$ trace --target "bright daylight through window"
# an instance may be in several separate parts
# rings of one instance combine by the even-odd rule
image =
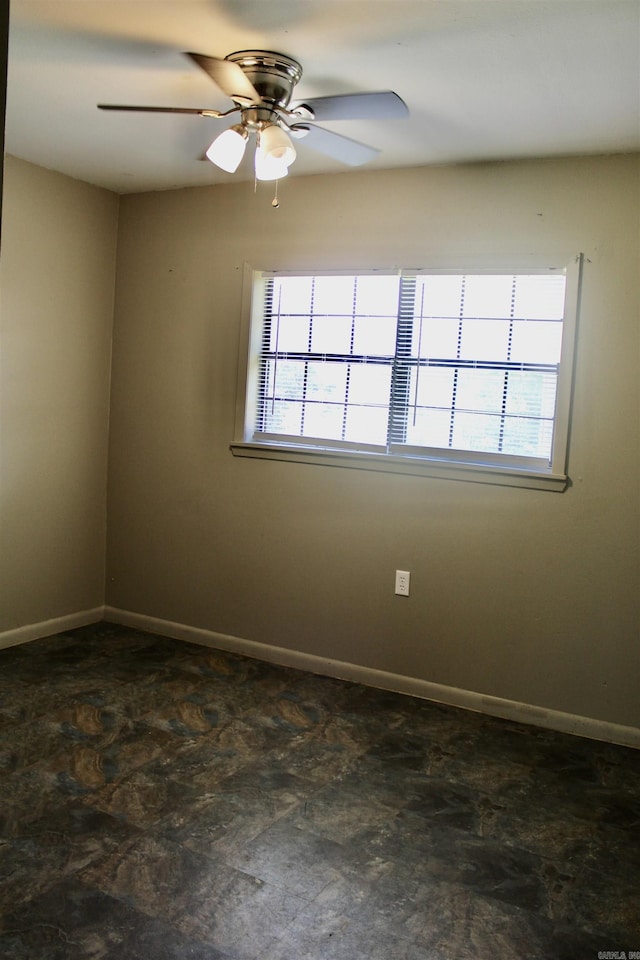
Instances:
[[[242,418],[233,452],[245,455],[338,462],[353,466],[447,475],[560,489],[566,485],[565,466],[579,258],[573,268],[524,273],[384,272],[306,275],[253,273],[250,329],[247,334],[249,364],[242,382]]]

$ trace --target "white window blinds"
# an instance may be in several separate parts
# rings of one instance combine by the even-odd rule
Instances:
[[[540,272],[469,273],[442,271],[381,271],[365,273],[260,274],[258,302],[254,302],[251,367],[256,372],[248,380],[245,441],[371,454],[394,459],[429,460],[556,473],[564,471],[577,284],[568,285],[565,269]]]

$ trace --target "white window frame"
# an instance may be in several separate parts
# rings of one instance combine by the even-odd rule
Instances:
[[[229,447],[235,456],[280,460],[496,484],[562,492],[568,487],[567,462],[575,346],[583,257],[579,254],[572,262],[543,270],[522,265],[485,269],[473,267],[405,271],[411,274],[425,273],[446,274],[508,274],[563,273],[566,278],[563,328],[555,407],[552,455],[549,463],[526,458],[507,457],[501,454],[453,451],[446,448],[433,448],[392,445],[388,448],[337,441],[323,441],[286,437],[274,434],[257,434],[255,427],[264,309],[264,291],[266,279],[276,276],[362,275],[380,273],[402,273],[397,270],[257,270],[245,263],[243,275],[242,314],[238,369],[235,435]]]

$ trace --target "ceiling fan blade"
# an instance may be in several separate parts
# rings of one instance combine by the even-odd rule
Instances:
[[[391,91],[350,94],[313,98],[301,102],[289,109],[296,110],[301,107],[309,110],[313,115],[312,119],[319,121],[385,119],[406,117],[410,114],[405,103],[397,94]]]
[[[234,100],[260,105],[263,101],[255,88],[238,64],[229,60],[216,58],[187,51],[186,56],[190,57],[218,86],[227,96]]]
[[[207,108],[189,108],[167,107],[132,105],[98,104],[97,107],[102,110],[138,112],[185,114],[197,115],[209,117],[219,117],[224,116],[219,111],[211,110]]]
[[[359,166],[373,159],[380,151],[374,148],[320,127],[310,124],[296,124],[289,128],[293,136],[304,136],[304,144],[321,153],[350,166]]]

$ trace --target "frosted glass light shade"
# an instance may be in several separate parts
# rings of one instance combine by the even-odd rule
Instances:
[[[266,156],[261,151],[258,147],[255,156],[255,171],[256,179],[263,181],[278,180],[288,175],[288,168],[283,160]]]
[[[289,166],[296,157],[296,152],[289,136],[284,130],[275,124],[268,124],[260,131],[259,142],[255,156],[255,172],[257,180],[276,180],[287,176]]]
[[[296,152],[291,140],[287,133],[279,126],[275,124],[267,124],[262,130],[260,134],[260,144],[259,148],[266,158],[280,161],[287,167],[296,159]]]
[[[236,171],[244,155],[248,135],[246,129],[240,125],[234,125],[222,133],[215,139],[206,152],[207,159],[225,171],[232,173]]]

